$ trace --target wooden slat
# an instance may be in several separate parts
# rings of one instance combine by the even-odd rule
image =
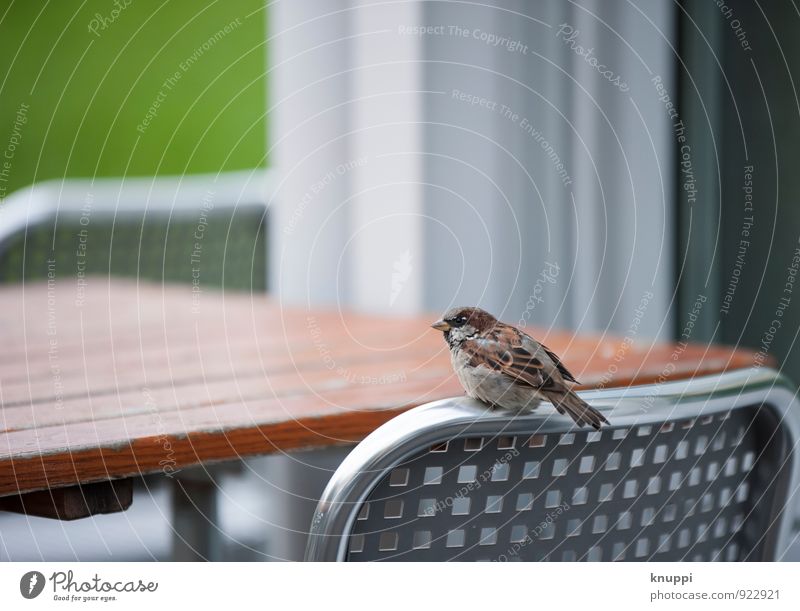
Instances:
[[[386,420],[415,405],[463,393],[450,368],[449,355],[440,334],[427,328],[434,316],[399,319],[284,307],[262,296],[203,293],[199,312],[192,311],[192,294],[187,288],[91,278],[82,307],[74,304],[76,288],[64,280],[49,288],[45,282],[0,290],[0,336],[5,349],[0,360],[0,496],[163,471],[167,473],[201,462],[358,441]],[[530,331],[559,354],[587,388],[649,383],[712,373],[751,365],[753,354],[715,346],[640,343],[624,347],[619,337],[581,336],[539,329]],[[57,343],[55,363],[51,353],[53,337]]]
[[[346,374],[333,376],[327,368],[295,369],[284,370],[268,376],[261,374],[233,379],[206,380],[199,378],[192,384],[139,387],[133,390],[69,399],[58,405],[52,402],[33,405],[22,405],[4,408],[0,420],[0,432],[35,428],[40,429],[58,424],[82,422],[94,422],[104,419],[133,416],[139,413],[181,411],[187,418],[190,410],[206,406],[239,405],[245,407],[248,402],[265,399],[307,395],[356,385],[360,382],[382,384],[393,381],[404,383],[426,380],[443,380],[450,374],[449,362],[445,364],[440,357],[434,365],[426,355],[415,358],[395,358],[384,361],[369,360],[348,365]]]
[[[296,340],[294,349],[283,344],[260,349],[222,346],[210,348],[200,346],[189,348],[165,358],[130,361],[109,360],[88,362],[75,359],[70,366],[57,366],[60,379],[59,394],[62,399],[78,395],[82,397],[106,394],[132,387],[195,384],[203,380],[238,379],[256,376],[264,377],[287,369],[315,370],[328,368],[329,363],[321,357],[319,349],[308,345],[308,341]],[[0,377],[4,383],[0,406],[8,407],[20,404],[43,403],[56,398],[52,371],[47,365],[47,371],[41,371],[39,377],[16,375],[9,378]],[[336,367],[345,367],[349,364],[375,360],[375,354],[365,350],[355,342],[340,338],[335,340],[337,348]],[[387,353],[386,358],[397,358],[417,353],[432,355],[445,351],[440,342],[433,342],[431,337],[406,351]],[[176,352],[165,347],[164,352]]]

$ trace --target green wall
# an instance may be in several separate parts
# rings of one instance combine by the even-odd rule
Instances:
[[[29,184],[50,178],[197,173],[250,168],[265,165],[266,120],[266,19],[262,0],[178,0],[151,3],[139,0],[73,1],[0,0],[0,198]]]

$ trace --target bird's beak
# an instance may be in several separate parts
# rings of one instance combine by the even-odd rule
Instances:
[[[437,330],[444,331],[446,331],[450,329],[450,325],[448,323],[443,320],[438,320],[431,325],[431,327]]]

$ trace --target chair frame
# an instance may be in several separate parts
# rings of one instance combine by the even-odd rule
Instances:
[[[502,434],[509,435],[535,432],[544,434],[574,431],[571,419],[544,408],[526,415],[511,415],[485,409],[485,405],[464,396],[435,402],[409,410],[380,427],[354,448],[334,474],[322,496],[312,523],[305,557],[306,561],[344,561],[347,553],[348,538],[359,510],[374,488],[393,467],[425,448],[456,437]],[[660,384],[580,392],[582,397],[608,416],[615,428],[653,424],[679,419],[700,417],[759,403],[771,406],[788,437],[786,460],[787,485],[784,505],[777,510],[771,521],[780,522],[765,542],[768,559],[780,559],[800,532],[796,526],[800,511],[791,504],[800,498],[800,450],[797,446],[800,435],[800,403],[794,386],[778,372],[764,368],[754,368]],[[648,410],[642,411],[643,401],[649,402]]]
[[[149,218],[196,218],[204,199],[211,191],[215,208],[229,210],[251,206],[267,209],[273,187],[270,171],[260,170],[179,176],[48,180],[13,192],[5,198],[0,209],[0,255],[13,237],[29,228],[54,220],[61,222],[80,221],[82,215],[88,212],[92,218],[111,219],[142,218],[145,214]]]

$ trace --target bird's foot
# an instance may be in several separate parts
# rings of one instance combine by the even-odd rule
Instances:
[[[488,411],[498,411],[502,409],[502,407],[495,403],[490,402],[482,400],[478,400],[485,405]]]

